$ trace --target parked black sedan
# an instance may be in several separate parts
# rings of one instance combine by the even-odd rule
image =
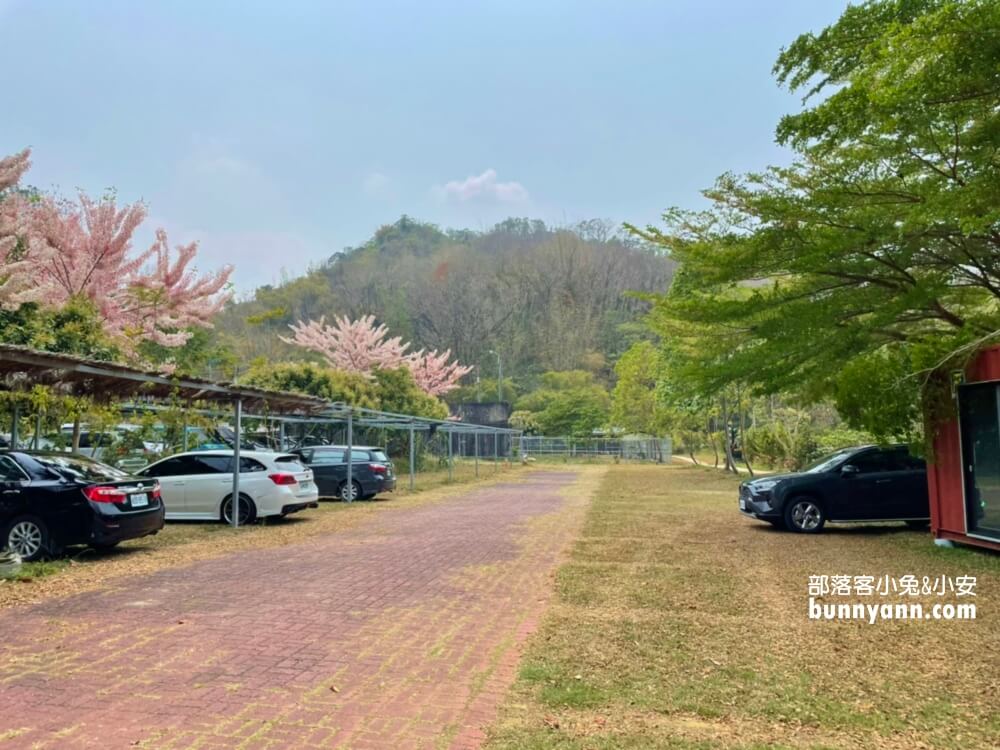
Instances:
[[[799,473],[760,477],[740,484],[739,509],[746,515],[801,533],[819,533],[826,522],[905,521],[915,526],[925,525],[929,519],[929,503],[925,462],[909,454],[905,446],[864,446],[844,449],[825,457]]]
[[[9,547],[28,562],[48,555],[55,555],[68,545],[88,545],[100,548],[110,548],[122,541],[157,533],[164,525],[164,511],[157,479],[135,477],[98,461],[74,453],[3,451],[0,455],[0,547]]]
[[[301,461],[312,470],[320,497],[337,497],[343,500],[370,499],[379,493],[395,490],[396,482],[393,465],[383,449],[378,447],[352,446],[352,487],[347,484],[346,446],[327,445],[299,448],[289,452],[300,457]]]

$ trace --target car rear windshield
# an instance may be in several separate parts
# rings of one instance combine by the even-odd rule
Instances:
[[[275,463],[282,469],[290,471],[305,471],[306,467],[303,465],[300,457],[293,455],[282,455],[275,458]]]
[[[388,462],[389,460],[388,456],[384,452],[380,450],[372,450],[371,453],[372,460],[379,462]]]
[[[32,455],[33,459],[44,467],[61,476],[76,480],[89,482],[100,481],[118,481],[129,478],[129,474],[106,464],[79,456],[67,455]]]

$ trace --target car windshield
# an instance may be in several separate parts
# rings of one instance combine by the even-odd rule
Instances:
[[[79,456],[69,455],[32,455],[33,459],[46,468],[64,477],[81,481],[91,482],[98,481],[117,481],[128,478],[129,474],[106,464]]]
[[[855,453],[855,449],[845,449],[837,451],[822,458],[817,461],[803,470],[803,473],[821,473],[832,470],[848,459],[852,455]]]

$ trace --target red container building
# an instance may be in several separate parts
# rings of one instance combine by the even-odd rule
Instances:
[[[985,547],[1000,551],[1000,345],[983,351],[967,366],[964,382],[957,387],[955,416],[940,426],[934,441],[934,453],[928,464],[928,479],[932,530],[936,538]]]

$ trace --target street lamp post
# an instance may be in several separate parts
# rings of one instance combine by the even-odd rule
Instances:
[[[498,371],[498,402],[503,402],[502,387],[502,362],[500,354],[496,351],[489,349],[489,353],[497,357]]]

